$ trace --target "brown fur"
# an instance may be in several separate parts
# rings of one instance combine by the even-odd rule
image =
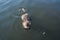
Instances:
[[[23,27],[29,29],[31,24],[31,23],[28,19],[27,21],[28,15],[25,16],[25,13],[24,15],[23,13],[24,16],[21,17],[23,17],[22,22]]]

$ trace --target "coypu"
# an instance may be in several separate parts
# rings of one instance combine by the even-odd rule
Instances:
[[[28,13],[24,11],[26,9],[21,10],[24,12],[21,17],[22,21],[22,24],[25,30],[29,30],[31,27],[31,19]]]

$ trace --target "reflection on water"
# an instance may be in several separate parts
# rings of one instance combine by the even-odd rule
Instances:
[[[60,8],[58,7],[60,7],[59,3],[60,5],[59,1],[60,2],[59,0],[17,0],[19,1],[15,0],[0,0],[0,40],[59,40],[60,36],[59,38],[60,34],[60,31],[59,33],[60,27]],[[21,21],[20,16],[23,14],[18,11],[20,8],[21,7],[25,7],[28,11],[31,16],[32,20],[32,26],[31,30],[30,30],[27,32],[24,30],[21,24]],[[46,34],[47,35],[43,35],[44,31]]]

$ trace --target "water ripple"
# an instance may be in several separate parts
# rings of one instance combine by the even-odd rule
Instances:
[[[1,9],[0,13],[1,12],[8,9],[10,7],[18,5],[21,1],[22,3],[22,0],[19,1],[19,0],[18,1],[14,0],[3,0],[5,1],[0,0],[0,11]]]

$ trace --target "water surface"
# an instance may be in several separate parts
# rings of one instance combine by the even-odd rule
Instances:
[[[60,40],[60,1],[58,0],[0,0],[0,40]],[[19,12],[19,9],[22,7],[26,8],[28,12],[31,16],[32,20],[32,26],[31,30],[28,31],[28,32],[24,30],[22,24],[21,25],[22,22],[20,17],[22,14],[23,13]],[[46,32],[46,35],[42,35],[43,32]]]

